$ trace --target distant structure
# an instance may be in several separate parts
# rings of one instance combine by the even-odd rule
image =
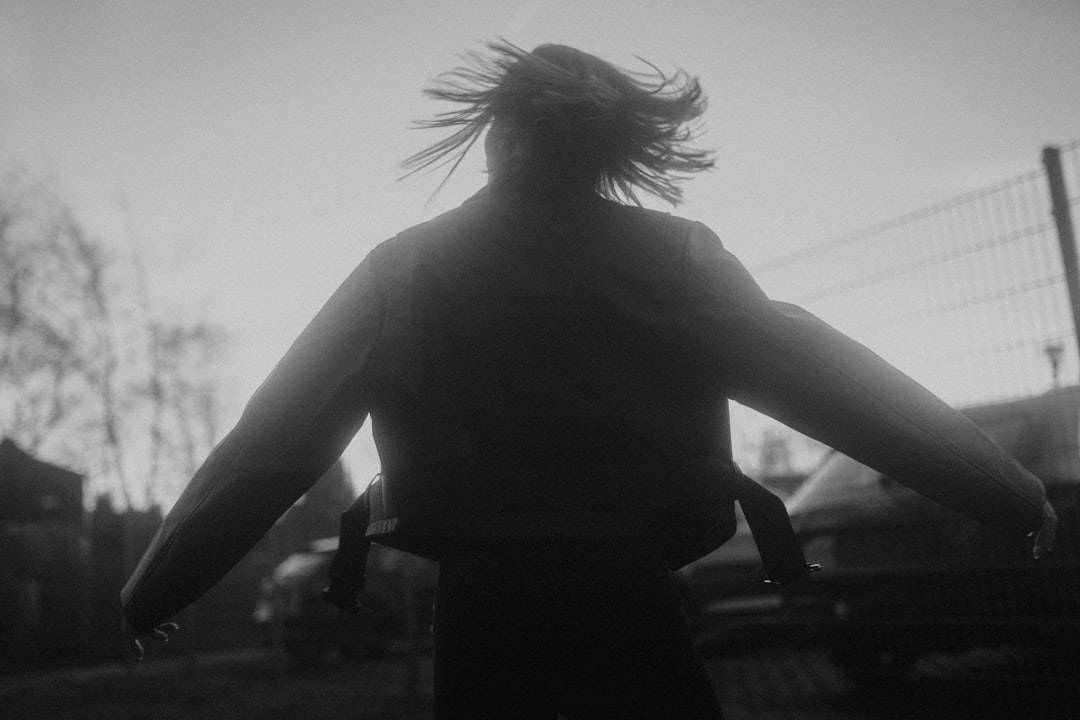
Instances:
[[[9,438],[0,441],[0,649],[0,669],[26,664],[26,655],[69,654],[77,647],[82,635],[80,628],[84,542],[83,477],[77,473],[39,460],[22,450]]]
[[[83,518],[83,477],[76,473],[39,460],[20,449],[12,440],[6,438],[0,441],[0,520],[6,533],[10,525],[52,523],[81,525]]]
[[[79,474],[36,458],[8,438],[0,440],[0,676],[35,669],[71,666],[80,662],[123,659],[124,647],[119,632],[121,617],[119,591],[163,519],[160,507],[116,510],[107,494],[90,499],[94,509],[84,511],[84,478]],[[355,493],[344,468],[339,460],[284,519],[224,581],[190,610],[187,640],[201,648],[251,646],[263,640],[252,617],[261,582],[286,555],[305,547],[312,539],[337,534],[340,512],[352,502]]]

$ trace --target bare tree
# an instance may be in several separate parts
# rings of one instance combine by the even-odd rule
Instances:
[[[818,466],[828,452],[828,447],[776,421],[752,413],[736,420],[750,420],[748,427],[744,427],[735,435],[737,459],[747,472],[758,479],[773,478],[783,476],[806,475]]]
[[[31,453],[40,453],[86,472],[97,492],[116,493],[128,508],[158,503],[164,487],[186,480],[194,458],[208,451],[217,429],[214,372],[224,334],[204,322],[166,322],[154,315],[145,271],[135,252],[125,253],[86,232],[69,208],[45,188],[11,175],[0,186],[0,436],[10,437]]]

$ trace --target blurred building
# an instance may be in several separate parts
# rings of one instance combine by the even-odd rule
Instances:
[[[34,457],[6,438],[0,442],[0,674],[122,658],[120,591],[162,521],[161,508],[116,510],[106,495],[95,498],[92,512],[84,511],[83,476]],[[305,547],[314,538],[337,534],[339,514],[351,503],[355,492],[342,465],[338,461],[227,576],[178,619],[185,630],[171,646],[173,652],[248,645],[262,641],[252,617],[262,579],[289,554]]]
[[[75,652],[81,642],[82,558],[85,553],[83,525],[83,479],[81,475],[34,458],[7,438],[0,441],[0,670]]]

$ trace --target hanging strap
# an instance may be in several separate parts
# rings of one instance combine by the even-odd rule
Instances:
[[[787,585],[821,569],[820,565],[807,563],[796,537],[783,501],[769,490],[745,474],[738,472],[734,481],[735,495],[741,506],[768,576],[767,583],[777,586]]]
[[[784,504],[774,493],[736,469],[727,475],[732,485],[734,498],[739,501],[756,544],[768,578],[766,582],[775,586],[787,585],[821,569],[819,565],[807,563],[798,542]],[[323,590],[324,600],[351,614],[359,610],[359,595],[365,584],[367,559],[373,536],[393,531],[397,518],[380,518],[380,508],[372,509],[372,503],[380,503],[382,483],[377,475],[372,483],[341,516],[339,547],[329,569],[329,585]],[[667,504],[668,500],[654,492],[637,495],[629,503],[638,507]],[[726,538],[725,533],[714,537],[718,547]],[[596,473],[590,468],[586,476],[593,479]],[[564,467],[562,479],[566,479],[567,471]],[[620,487],[627,488],[626,483],[619,483]]]
[[[380,479],[377,474],[365,491],[341,514],[338,549],[329,568],[329,584],[322,592],[324,600],[350,614],[358,614],[360,606],[360,594],[366,583],[366,567],[371,541],[366,535],[371,515],[370,508],[370,488]]]

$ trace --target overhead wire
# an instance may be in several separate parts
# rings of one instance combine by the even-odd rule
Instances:
[[[879,338],[881,343],[909,352],[910,357],[897,359],[927,372],[944,363],[963,363],[962,380],[977,400],[1027,393],[1045,385],[1046,348],[1075,335],[1048,191],[1047,169],[1039,168],[1005,180],[788,253],[752,268],[753,275],[773,275],[773,285],[791,277],[792,300],[829,320],[833,319],[814,306],[827,303],[846,324],[843,329],[857,339]],[[1069,206],[1080,205],[1080,140],[1059,148],[1070,185]],[[798,281],[813,281],[825,277],[830,281],[817,287],[799,290]],[[1080,375],[1075,352],[1067,355],[1068,373]],[[930,342],[943,344],[943,353],[925,353]],[[868,309],[875,313],[873,320],[857,321]]]

